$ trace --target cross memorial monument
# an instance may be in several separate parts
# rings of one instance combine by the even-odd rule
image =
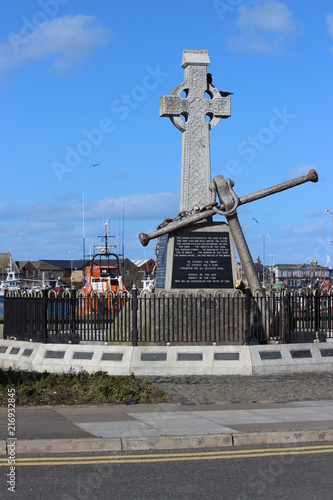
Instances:
[[[312,169],[305,175],[239,198],[233,190],[234,182],[219,175],[210,181],[209,131],[223,118],[230,117],[230,99],[223,96],[207,79],[206,68],[209,63],[208,53],[204,50],[184,50],[182,64],[185,71],[184,82],[176,87],[169,96],[162,96],[160,103],[160,115],[169,117],[175,126],[182,131],[182,161],[180,213],[173,219],[167,219],[151,234],[140,233],[139,238],[145,247],[152,238],[159,238],[156,290],[164,288],[169,291],[175,291],[180,289],[192,291],[222,289],[227,293],[234,290],[235,277],[235,243],[252,294],[263,291],[237,215],[238,206],[296,186],[306,182],[317,182],[318,178],[316,171]],[[211,222],[214,214],[224,215],[228,224]],[[220,204],[215,203],[217,194]]]
[[[212,204],[210,152],[209,133],[221,119],[230,117],[230,98],[222,96],[216,87],[208,80],[206,70],[210,61],[206,50],[184,50],[181,65],[184,69],[184,81],[173,90],[170,95],[160,97],[160,116],[169,117],[172,122],[182,133],[181,185],[180,202],[180,217],[199,211]],[[183,230],[160,239],[157,270],[156,288],[164,288],[170,291],[182,289],[193,291],[201,289],[224,289],[228,291],[234,290],[234,282],[236,278],[234,265],[235,259],[233,242],[227,223],[213,223],[210,217],[205,222],[197,223]]]

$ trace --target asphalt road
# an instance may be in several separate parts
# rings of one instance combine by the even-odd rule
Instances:
[[[185,450],[178,452],[94,455],[17,457],[15,476],[15,494],[7,490],[6,475],[9,471],[6,457],[0,461],[1,475],[1,496],[3,500],[15,498],[22,500],[29,500],[36,498],[51,500],[95,500],[171,500],[186,499],[191,500],[214,499],[243,500],[248,499],[325,500],[332,497],[333,485],[332,467],[333,463],[333,445],[319,445],[291,447],[271,447],[201,451]]]

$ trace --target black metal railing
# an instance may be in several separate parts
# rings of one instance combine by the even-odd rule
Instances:
[[[280,342],[306,342],[333,336],[332,310],[333,306],[332,295],[327,293],[309,291],[301,294],[283,292],[271,294],[258,294],[252,297],[248,288],[245,294],[238,291],[232,295],[224,295],[222,291],[210,295],[203,292],[192,294],[181,292],[173,294],[164,291],[157,294],[139,293],[134,289],[129,292],[115,294],[111,293],[103,294],[93,293],[88,295],[74,290],[69,292],[58,293],[45,291],[34,294],[23,292],[6,292],[4,302],[4,337],[51,343],[79,343],[92,342],[142,344],[164,344],[169,342],[173,344],[230,344]]]

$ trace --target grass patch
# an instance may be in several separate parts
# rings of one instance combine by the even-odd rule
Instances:
[[[6,370],[0,369],[0,406],[7,406],[8,400],[8,389],[15,388],[15,400],[17,406],[58,405],[99,405],[103,404],[164,403],[173,401],[166,393],[143,378],[136,378],[133,373],[129,376],[111,376],[102,370],[92,374],[82,371],[76,373],[72,371],[62,375],[50,373],[46,371],[42,373],[27,371]]]

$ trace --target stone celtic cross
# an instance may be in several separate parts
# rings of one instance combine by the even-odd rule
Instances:
[[[181,65],[184,69],[184,82],[177,86],[169,96],[162,96],[160,100],[160,117],[168,116],[172,122],[182,133],[181,193],[180,200],[180,211],[187,211],[196,205],[205,206],[211,203],[211,192],[209,188],[211,180],[209,131],[214,128],[221,119],[230,117],[230,98],[221,96],[217,88],[207,81],[206,69],[210,61],[207,50],[184,50]]]

